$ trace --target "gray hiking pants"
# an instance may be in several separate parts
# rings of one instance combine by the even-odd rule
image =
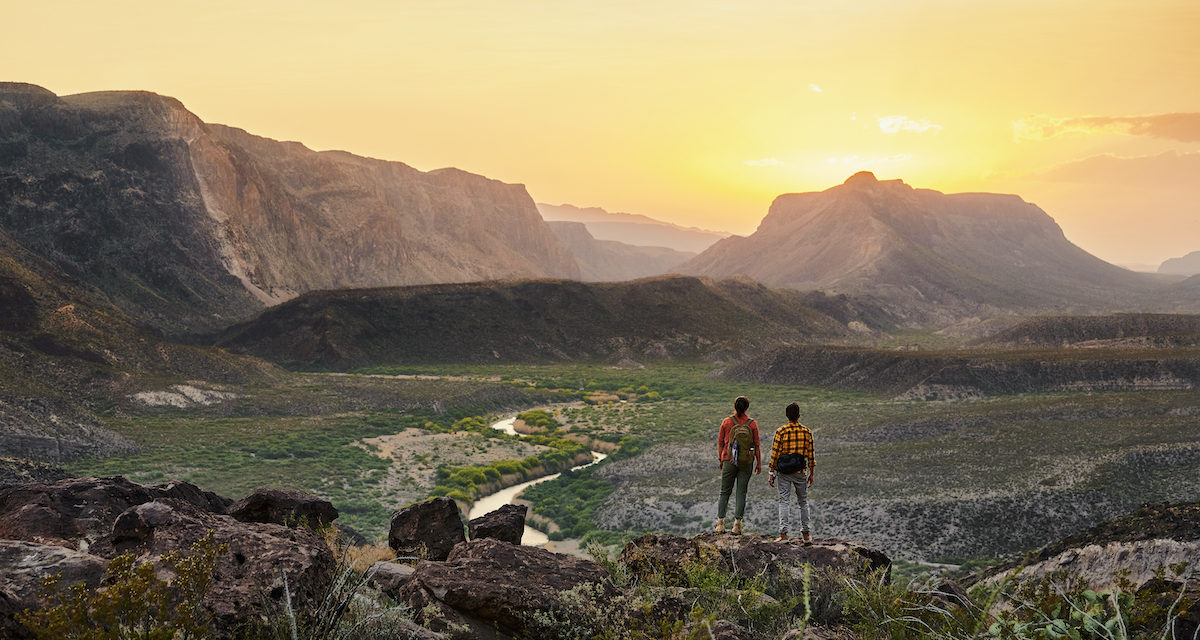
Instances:
[[[803,470],[793,474],[777,474],[775,479],[778,492],[779,533],[784,534],[789,532],[790,508],[790,499],[793,486],[794,487],[800,509],[801,532],[810,532],[810,512],[807,500],[807,472]]]

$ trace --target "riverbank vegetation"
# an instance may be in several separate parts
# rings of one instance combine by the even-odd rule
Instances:
[[[436,494],[469,501],[493,489],[571,466],[590,448],[612,453],[603,463],[578,473],[567,473],[526,493],[534,512],[557,522],[560,537],[615,541],[644,530],[692,534],[710,527],[718,491],[714,442],[716,429],[737,394],[751,397],[750,414],[759,422],[764,456],[788,401],[802,404],[802,421],[816,433],[818,476],[811,496],[816,535],[853,537],[909,560],[957,563],[979,557],[997,557],[1036,546],[1147,502],[1200,499],[1200,436],[1193,427],[1200,412],[1200,392],[1168,389],[1131,392],[1058,392],[939,402],[900,400],[876,395],[723,379],[712,364],[671,362],[627,370],[599,364],[513,365],[378,368],[352,375],[292,374],[284,380],[229,390],[234,396],[212,405],[183,408],[128,403],[107,409],[105,424],[139,446],[138,452],[101,460],[77,460],[66,465],[74,474],[127,475],[140,483],[183,479],[236,499],[259,486],[291,486],[329,498],[350,525],[372,537],[380,536],[393,509]],[[367,440],[408,431],[446,438],[443,445],[388,458]],[[752,480],[747,525],[751,531],[774,533],[774,495],[759,476]],[[542,431],[518,439],[493,429],[492,422],[511,410]]]

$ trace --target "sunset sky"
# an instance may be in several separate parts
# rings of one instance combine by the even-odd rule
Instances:
[[[1079,246],[1119,265],[1152,265],[1200,249],[1200,1],[1024,1],[718,2],[659,0],[585,2],[573,0],[276,2],[272,1],[34,2],[0,0],[6,27],[0,46],[0,79],[38,84],[60,94],[112,89],[144,89],[176,97],[204,120],[237,126],[259,135],[404,162],[424,171],[449,165],[526,186],[536,200],[640,213],[681,224],[749,234],[780,193],[825,189],[860,170],[943,191],[1015,192],[1044,208]]]

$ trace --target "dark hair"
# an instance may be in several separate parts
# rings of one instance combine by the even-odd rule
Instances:
[[[744,416],[750,404],[750,402],[748,398],[744,396],[739,396],[734,401],[733,406],[735,411],[735,415],[739,417]]]
[[[797,402],[793,402],[785,407],[785,415],[790,422],[797,422],[800,414],[800,408]]]

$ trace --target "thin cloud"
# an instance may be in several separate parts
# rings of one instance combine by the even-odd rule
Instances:
[[[814,92],[821,93],[823,92],[823,89],[818,85],[810,82],[809,86],[810,90]]]
[[[1042,114],[1020,119],[1012,123],[1014,139],[1019,140],[1038,141],[1069,134],[1098,135],[1102,134],[1144,136],[1187,142],[1200,142],[1200,113],[1171,113],[1145,116],[1093,116],[1060,118]]]
[[[925,119],[915,120],[902,115],[891,115],[877,118],[879,127],[884,133],[893,134],[902,132],[919,133],[934,132],[935,134],[943,130],[942,126]]]
[[[771,167],[784,165],[786,163],[773,157],[768,158],[745,160],[744,164],[755,167]]]

